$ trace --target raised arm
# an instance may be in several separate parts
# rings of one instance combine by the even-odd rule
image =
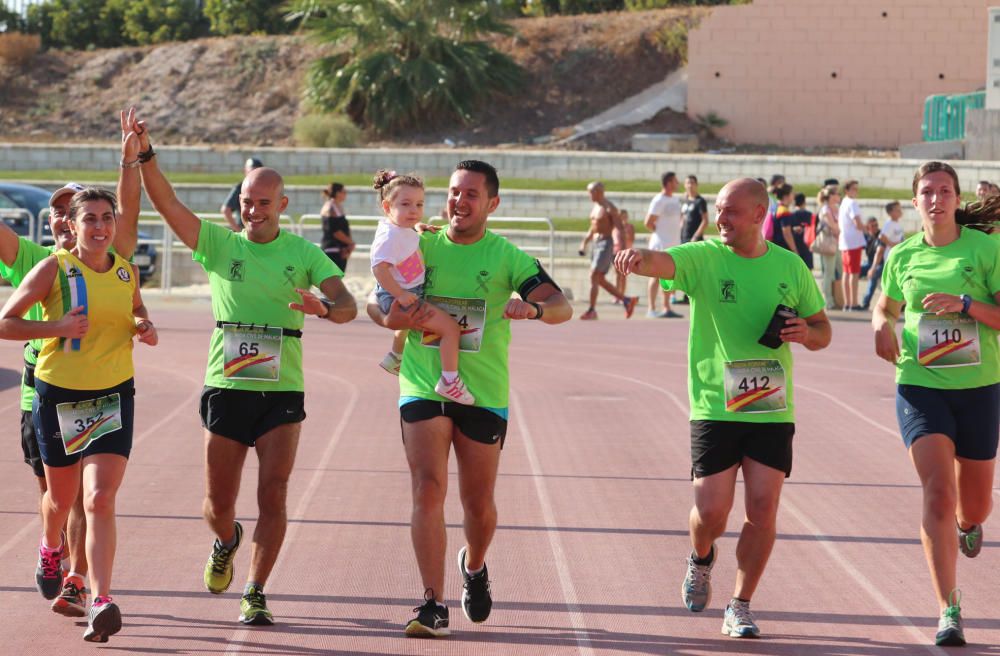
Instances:
[[[12,228],[2,221],[0,221],[0,260],[8,267],[13,266],[18,254],[20,246],[19,238]]]
[[[138,168],[139,136],[131,130],[134,122],[135,108],[131,106],[127,113],[121,110],[120,115],[122,135],[122,145],[119,180],[117,186],[118,208],[118,217],[114,245],[115,251],[125,259],[130,259],[136,248],[138,236],[138,218],[140,209],[141,183]]]
[[[142,182],[148,197],[156,210],[182,242],[192,250],[196,250],[201,227],[201,220],[177,199],[173,189],[158,167],[156,156],[152,156],[140,165]],[[134,121],[131,127],[133,132],[138,136],[140,143],[140,155],[151,153],[151,147],[148,132],[144,121]]]

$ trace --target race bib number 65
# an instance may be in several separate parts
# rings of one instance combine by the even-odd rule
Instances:
[[[119,392],[110,395],[87,401],[61,403],[56,405],[57,417],[66,456],[81,452],[94,441],[112,432],[122,428],[121,417],[121,402]]]
[[[223,328],[224,376],[228,379],[269,381],[274,382],[279,380],[282,339],[282,327],[263,327],[225,324]]]
[[[724,379],[726,404],[726,412],[755,413],[779,412],[787,409],[786,400],[785,371],[778,360],[763,359],[726,362]]]

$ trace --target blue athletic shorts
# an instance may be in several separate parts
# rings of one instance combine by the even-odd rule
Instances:
[[[33,404],[32,417],[42,462],[49,467],[63,467],[75,464],[83,457],[101,453],[109,453],[129,457],[132,445],[134,418],[134,383],[132,378],[114,387],[101,390],[74,390],[51,385],[35,378],[36,394]],[[67,456],[62,439],[57,414],[57,405],[62,403],[87,401],[116,393],[120,395],[122,428],[103,435],[81,451]]]
[[[991,460],[995,458],[1000,437],[1000,384],[976,388],[951,390],[901,384],[897,388],[896,404],[897,418],[904,443],[909,449],[919,437],[930,434],[944,434],[954,442],[956,456],[974,460]]]

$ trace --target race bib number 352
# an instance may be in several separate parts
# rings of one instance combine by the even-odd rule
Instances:
[[[755,413],[779,412],[787,409],[785,375],[784,369],[778,360],[763,360],[725,362],[725,383],[726,412]]]
[[[931,314],[921,314],[918,325],[918,360],[921,365],[930,368],[961,367],[980,364],[980,350],[978,322],[970,317],[958,314],[935,315]]]
[[[72,455],[81,452],[94,441],[112,432],[122,428],[120,394],[115,393],[110,395],[87,401],[61,403],[56,405],[57,417],[63,444],[66,455]]]
[[[282,339],[282,327],[262,327],[225,324],[223,329],[224,375],[225,379],[270,381],[275,382],[279,380]]]
[[[466,352],[479,352],[484,334],[486,311],[486,299],[468,298],[457,298],[427,295],[423,299],[448,313],[459,324],[460,330],[459,350]],[[440,336],[430,331],[423,331],[421,342],[424,346],[440,347]]]

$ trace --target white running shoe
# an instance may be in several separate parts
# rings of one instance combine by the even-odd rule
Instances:
[[[396,356],[395,354],[390,351],[385,356],[380,363],[380,367],[392,375],[399,376],[401,364],[401,359]]]
[[[435,386],[435,392],[450,401],[466,405],[472,405],[476,402],[474,396],[468,392],[464,383],[458,375],[451,383],[446,382],[442,376]]]

